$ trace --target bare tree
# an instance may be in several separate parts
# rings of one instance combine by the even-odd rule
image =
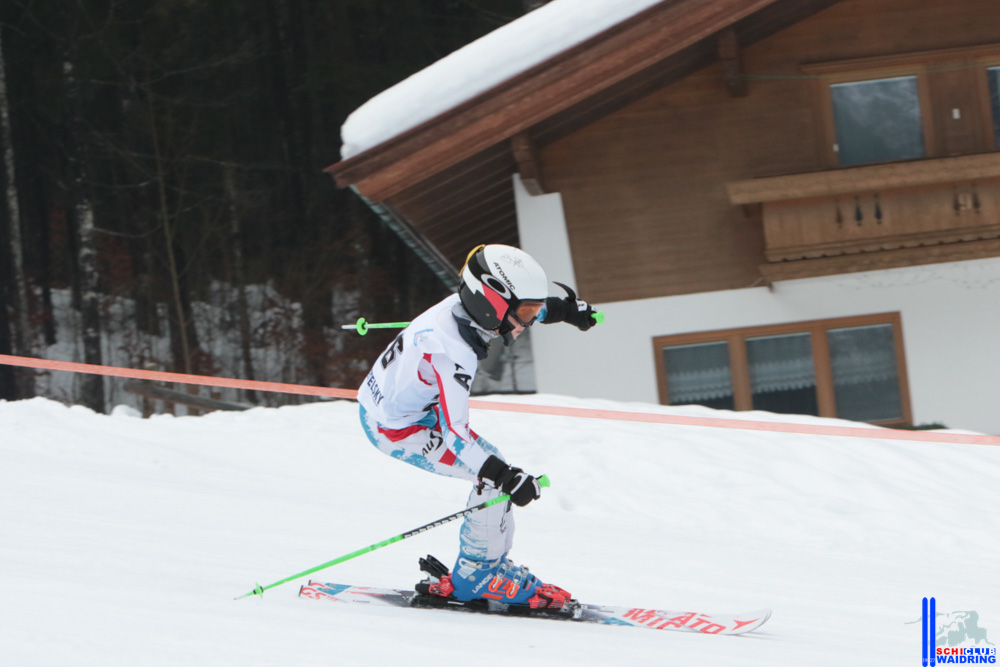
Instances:
[[[232,254],[232,279],[237,292],[236,306],[240,338],[241,355],[246,379],[255,380],[255,372],[252,354],[252,340],[248,302],[246,294],[246,276],[243,249],[242,227],[240,213],[238,208],[234,169],[231,164],[225,164],[224,169],[224,184],[230,219],[229,237]],[[246,393],[248,400],[254,403],[258,402],[256,392],[251,390]]]
[[[21,219],[16,178],[15,161],[15,153],[12,138],[9,103],[6,85],[6,67],[3,53],[2,30],[0,30],[0,145],[2,145],[4,172],[6,177],[5,197],[9,223],[9,245],[14,286],[13,297],[15,316],[13,324],[15,333],[14,350],[19,356],[31,356],[31,334],[29,312],[28,285],[24,267],[23,244],[21,230]],[[16,371],[17,394],[23,398],[33,397],[34,393],[34,376],[30,369]]]
[[[71,201],[76,240],[77,286],[81,319],[84,363],[102,365],[99,279],[93,206],[88,191],[88,178],[85,145],[85,124],[82,116],[83,103],[80,81],[76,71],[76,36],[72,35],[68,41],[63,58],[63,82],[67,108],[69,112],[66,149],[71,179]],[[105,412],[104,377],[85,373],[80,380],[80,402],[98,412]]]

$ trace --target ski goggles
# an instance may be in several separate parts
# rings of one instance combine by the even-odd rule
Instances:
[[[517,307],[510,312],[511,316],[523,327],[529,327],[535,321],[545,304],[545,301],[535,301],[523,301],[519,303]]]

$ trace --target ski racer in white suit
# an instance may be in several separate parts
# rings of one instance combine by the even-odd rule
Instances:
[[[419,315],[390,344],[368,374],[358,393],[362,426],[370,441],[382,452],[432,473],[469,480],[474,484],[466,506],[474,506],[505,493],[512,500],[467,516],[461,528],[459,555],[452,573],[433,577],[424,592],[465,601],[481,598],[534,608],[560,608],[571,595],[559,587],[544,584],[526,569],[507,560],[515,528],[511,504],[523,506],[541,496],[537,478],[507,464],[497,448],[474,432],[469,426],[469,393],[480,360],[485,359],[491,342],[499,337],[506,347],[537,320],[547,324],[564,320],[585,331],[595,325],[594,310],[563,285],[568,297],[548,297],[548,281],[542,267],[523,250],[506,245],[483,245],[472,250],[462,270],[460,290]]]

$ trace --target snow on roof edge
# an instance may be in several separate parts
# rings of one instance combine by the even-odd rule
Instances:
[[[576,45],[634,16],[663,0],[553,0],[547,4],[507,24],[454,52],[370,99],[349,115],[341,129],[342,143],[341,158],[347,160],[437,116]]]

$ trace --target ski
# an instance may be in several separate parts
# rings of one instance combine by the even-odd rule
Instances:
[[[588,623],[631,626],[657,630],[692,632],[706,634],[733,635],[744,634],[757,629],[767,621],[772,611],[766,608],[740,614],[718,614],[690,611],[670,611],[644,608],[624,607],[581,603],[574,600],[562,610],[534,610],[479,600],[465,603],[452,599],[420,594],[411,590],[377,588],[311,581],[300,588],[299,597],[345,603],[357,603],[392,607],[433,608],[467,612],[543,618]]]

